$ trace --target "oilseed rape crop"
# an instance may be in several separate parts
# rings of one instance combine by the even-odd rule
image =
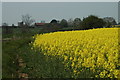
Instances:
[[[34,36],[35,41],[31,43],[32,45],[32,49],[38,52],[40,52],[40,54],[44,54],[46,56],[59,57],[59,59],[61,59],[63,66],[64,64],[64,68],[63,72],[66,72],[66,76],[68,70],[68,72],[72,78],[95,78],[93,77],[100,78],[116,78],[120,77],[120,55],[119,51],[120,47],[118,39],[118,29],[120,28],[99,28],[97,29],[83,30],[73,31],[55,32],[52,33],[38,34]],[[54,64],[59,64],[57,63],[51,63]],[[52,61],[52,58],[51,59]]]

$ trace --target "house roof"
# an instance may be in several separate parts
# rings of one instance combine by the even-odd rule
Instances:
[[[47,23],[35,23],[35,25],[40,26],[42,26],[46,24]]]

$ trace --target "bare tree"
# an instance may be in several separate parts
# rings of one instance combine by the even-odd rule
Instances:
[[[68,21],[68,25],[69,27],[73,27],[73,19],[71,17]]]
[[[104,17],[103,19],[106,23],[105,27],[111,27],[111,25],[116,25],[117,24],[114,18],[112,17]]]
[[[75,18],[73,22],[74,23],[74,27],[79,27],[81,22],[81,19],[79,18]]]
[[[22,24],[23,22],[22,29],[23,34],[24,33],[29,32],[29,27],[32,26],[32,25],[35,20],[31,18],[32,17],[28,14],[24,15],[22,15]]]
[[[31,18],[32,17],[28,14],[24,15],[22,15],[22,19],[23,23],[27,26],[31,26],[32,24],[35,20]]]

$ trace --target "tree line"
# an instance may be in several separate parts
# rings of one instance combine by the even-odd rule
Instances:
[[[76,18],[74,19],[70,18],[69,20],[63,19],[60,21],[59,21],[55,19],[51,20],[50,23],[46,24],[45,25],[43,30],[55,31],[60,30],[83,30],[97,28],[105,28],[112,27],[112,25],[116,25],[117,24],[114,18],[113,17],[109,17],[99,18],[98,16],[92,15],[87,16],[89,17],[84,18],[81,20],[80,18]],[[35,27],[35,25],[33,23],[36,21],[28,14],[24,15],[22,15],[22,19],[21,17],[23,23],[25,24],[22,26],[22,30],[23,32],[27,32],[29,30],[27,29],[31,27]],[[6,28],[6,30],[9,30],[5,27],[7,27],[7,23],[3,23],[4,28]],[[44,22],[45,24],[45,21],[41,21]],[[14,26],[14,24],[11,25]]]
[[[87,17],[82,19],[82,20],[79,18],[72,19],[72,18],[67,21],[68,20],[63,19],[60,21],[58,21],[54,19],[51,21],[48,27],[50,28],[54,28],[53,27],[57,29],[63,29],[64,31],[64,29],[79,30],[84,30],[96,28],[108,28],[113,26],[111,25],[116,25],[117,24],[114,18],[112,17],[108,17],[100,18],[94,15],[90,15]]]
[[[55,19],[50,22],[51,23],[59,24],[61,27],[73,27],[77,28],[78,27],[80,29],[86,29],[97,28],[110,27],[113,25],[116,25],[117,24],[114,18],[110,17],[100,18],[96,16],[92,15],[89,16],[85,18],[84,17],[82,21],[80,18],[76,18],[73,20],[72,18],[67,21],[68,20],[63,19],[60,21],[55,20]]]

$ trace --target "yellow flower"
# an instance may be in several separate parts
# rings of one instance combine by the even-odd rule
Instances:
[[[73,68],[75,64],[73,61],[71,65]]]
[[[75,70],[72,72],[76,73],[78,71]]]
[[[119,50],[120,46],[118,43],[118,29],[120,29],[120,28],[99,28],[97,29],[85,30],[71,31],[57,32],[41,34],[38,34],[32,37],[35,39],[34,42],[29,43],[34,45],[32,47],[31,49],[33,49],[36,51],[40,51],[40,53],[45,55],[46,56],[51,56],[55,58],[61,57],[59,58],[63,59],[62,63],[65,64],[65,69],[68,69],[68,71],[70,67],[72,67],[72,71],[75,73],[78,68],[79,72],[77,70],[77,73],[81,72],[81,70],[84,70],[84,68],[88,68],[94,72],[96,71],[96,72],[100,73],[99,75],[97,74],[93,75],[96,77],[102,77],[100,78],[106,77],[104,78],[111,77],[109,78],[113,77],[118,78],[119,73],[120,73],[117,68],[117,66],[120,66],[119,61]],[[99,68],[101,69],[99,71],[98,67]],[[102,67],[103,70],[101,70]],[[77,77],[75,75],[73,76]],[[58,63],[53,63],[56,64]]]
[[[74,58],[70,57],[70,61],[71,60]]]
[[[64,59],[67,60],[69,58],[66,56],[64,56]]]

